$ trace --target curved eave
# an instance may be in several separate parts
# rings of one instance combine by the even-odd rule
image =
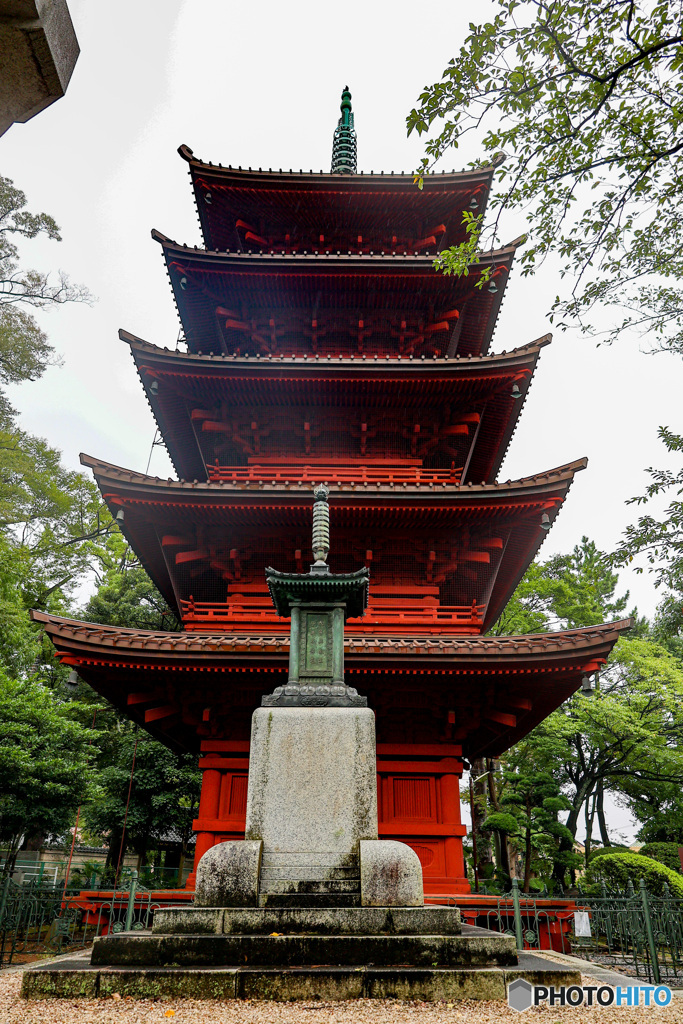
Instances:
[[[419,676],[421,688],[433,683],[441,705],[457,704],[458,696],[471,692],[482,706],[482,723],[463,742],[467,757],[498,755],[526,734],[581,686],[582,675],[600,670],[620,635],[632,626],[631,619],[563,632],[502,637],[400,638],[373,638],[345,635],[345,662],[351,683],[364,687],[373,706],[373,692],[389,682],[394,693],[416,686],[410,678]],[[253,679],[253,707],[259,703],[258,693],[268,692],[287,671],[289,638],[270,636],[159,633],[99,625],[33,611],[30,616],[44,627],[62,661],[75,667],[86,682],[167,745],[180,749],[196,749],[199,741],[192,725],[194,705],[205,703],[207,688],[222,687],[229,702],[231,693],[242,692],[246,680]],[[482,685],[504,686],[502,704],[513,709],[515,724],[502,727],[486,717],[487,701]],[[169,699],[158,690],[159,682],[168,687],[170,680],[179,713],[158,720],[159,726],[146,722],[144,709]],[[149,691],[149,700],[129,702],[129,695],[141,689]]]
[[[81,464],[91,469],[100,487],[113,489],[139,503],[200,507],[226,507],[227,500],[231,495],[250,506],[271,509],[275,505],[297,507],[310,513],[311,501],[310,488],[282,481],[268,486],[221,484],[159,478],[125,469],[81,453]],[[372,487],[350,484],[335,485],[334,481],[329,482],[332,501],[337,509],[343,506],[364,508],[373,506],[400,505],[406,501],[426,509],[444,503],[465,505],[491,501],[497,504],[524,502],[526,498],[536,499],[547,491],[553,491],[570,485],[576,472],[586,469],[587,459],[583,458],[551,470],[515,480],[488,484],[473,484],[426,487],[411,484],[399,487],[383,483]]]
[[[498,472],[523,407],[541,349],[552,340],[549,335],[509,352],[477,357],[419,360],[403,359],[374,361],[351,358],[313,360],[201,355],[159,348],[121,329],[118,336],[129,345],[145,394],[179,477],[207,479],[205,463],[188,412],[187,402],[208,403],[226,401],[235,405],[311,404],[311,391],[324,395],[326,404],[338,397],[345,406],[354,406],[352,387],[364,389],[363,404],[368,402],[368,388],[376,387],[384,402],[395,394],[397,404],[405,402],[411,388],[419,388],[421,406],[447,400],[482,401],[488,392],[518,382],[522,389],[523,399],[495,399],[501,407],[484,417],[483,430],[472,451],[467,479],[492,481]],[[153,381],[169,386],[156,396],[149,390]]]
[[[519,240],[498,250],[482,253],[476,266],[463,278],[434,271],[433,254],[407,255],[399,253],[381,253],[370,255],[319,253],[289,255],[275,252],[217,252],[178,244],[155,229],[151,237],[161,245],[181,324],[191,350],[219,353],[226,351],[215,314],[216,306],[233,304],[239,310],[243,302],[263,316],[275,307],[294,310],[325,309],[330,301],[329,310],[360,309],[372,313],[375,307],[366,305],[371,290],[375,301],[383,300],[376,308],[385,316],[387,309],[425,314],[431,304],[437,313],[465,303],[476,304],[477,316],[472,316],[468,305],[459,336],[458,349],[470,355],[487,354]],[[481,272],[491,270],[497,291],[475,287]],[[249,306],[247,294],[256,306]]]
[[[361,171],[354,175],[342,175],[318,171],[260,169],[228,166],[200,160],[187,145],[181,145],[177,151],[195,173],[210,173],[226,183],[250,188],[283,186],[292,188],[325,187],[335,191],[343,190],[349,192],[360,191],[374,186],[383,190],[387,187],[417,191],[414,172],[391,172],[387,174]],[[442,184],[453,186],[463,183],[490,183],[494,173],[493,165],[487,165],[478,169],[436,173],[424,177],[424,191]]]
[[[390,227],[396,229],[404,217],[420,217],[425,221],[446,219],[448,230],[443,244],[455,244],[463,233],[462,213],[475,193],[479,202],[477,213],[484,214],[494,173],[492,165],[469,171],[425,175],[422,190],[418,189],[414,173],[363,173],[345,175],[299,170],[283,171],[227,167],[204,162],[196,158],[189,147],[183,145],[177,150],[187,163],[205,244],[210,248],[237,247],[241,243],[234,226],[234,217],[270,217],[273,223],[280,221],[288,225],[303,221],[314,231],[321,215],[349,225],[349,230],[359,231],[364,201],[369,201],[376,209],[389,202],[392,214]],[[204,200],[209,191],[211,202]]]

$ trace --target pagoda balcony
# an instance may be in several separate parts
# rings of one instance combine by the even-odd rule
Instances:
[[[345,485],[408,486],[460,485],[463,467],[454,467],[444,470],[425,469],[422,465],[388,465],[384,462],[374,466],[369,459],[354,465],[341,465],[320,461],[297,466],[292,459],[287,466],[262,464],[236,468],[229,466],[208,466],[209,483],[228,483],[237,488],[267,482],[272,486],[298,484],[313,484],[330,481],[339,486]]]
[[[479,634],[482,630],[486,606],[474,603],[470,606],[442,606],[434,596],[428,596],[421,599],[400,594],[400,588],[373,587],[368,609],[363,619],[348,619],[347,633],[360,634],[377,632],[377,628],[392,633],[402,632],[411,633],[417,627],[428,634]],[[188,631],[231,632],[238,630],[289,634],[289,620],[276,615],[269,594],[244,594],[230,594],[226,602],[214,603],[180,600],[180,610],[184,628]]]

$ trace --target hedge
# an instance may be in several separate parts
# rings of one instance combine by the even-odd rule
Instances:
[[[590,864],[595,858],[616,853],[626,852],[627,853],[632,852],[628,846],[615,845],[615,846],[602,847],[592,850],[588,859]]]
[[[681,874],[681,864],[678,851],[678,844],[671,842],[656,842],[646,844],[638,851],[639,855],[651,858],[665,865],[676,873]]]
[[[615,853],[605,855],[595,859],[587,868],[586,879],[588,883],[598,883],[604,881],[606,885],[622,890],[626,888],[629,879],[637,890],[641,878],[645,880],[647,891],[655,895],[662,895],[663,883],[667,882],[671,895],[683,899],[683,877],[659,862],[648,857],[632,853]]]

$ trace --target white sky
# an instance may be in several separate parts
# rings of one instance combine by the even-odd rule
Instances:
[[[155,427],[126,346],[116,338],[120,326],[156,344],[174,346],[179,326],[158,245],[149,238],[152,226],[179,241],[200,244],[200,233],[187,171],[175,148],[186,142],[201,159],[241,165],[327,169],[342,87],[352,88],[360,166],[365,170],[414,170],[422,153],[418,139],[406,139],[405,118],[423,86],[436,80],[465,37],[469,20],[485,18],[490,5],[434,0],[427,5],[402,0],[324,4],[303,1],[232,3],[221,0],[117,0],[116,4],[68,0],[82,51],[66,97],[25,125],[15,125],[0,141],[0,170],[27,193],[31,209],[51,212],[63,230],[63,243],[31,242],[26,259],[41,268],[60,267],[98,296],[96,305],[60,309],[44,317],[47,330],[64,363],[39,381],[13,389],[11,396],[27,430],[46,436],[75,467],[80,450],[137,471],[146,467]],[[636,340],[606,350],[573,334],[559,335],[544,352],[501,478],[537,473],[587,454],[590,467],[580,474],[542,550],[543,557],[571,548],[585,532],[604,549],[611,549],[637,512],[623,503],[646,485],[645,466],[668,464],[655,432],[661,423],[683,433],[678,359],[643,355]],[[560,285],[558,268],[546,266],[532,281],[512,273],[492,349],[510,349],[548,332],[547,310]],[[653,612],[658,597],[648,576],[623,575],[623,581],[644,614]],[[162,449],[155,448],[150,472],[165,476],[172,472]],[[444,161],[444,169],[457,169],[479,154],[462,153]],[[511,224],[506,242],[521,232],[521,224]]]

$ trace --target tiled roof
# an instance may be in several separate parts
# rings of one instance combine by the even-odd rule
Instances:
[[[450,495],[485,495],[508,492],[513,493],[544,486],[570,482],[575,473],[586,468],[588,460],[583,458],[553,469],[518,479],[482,484],[469,483],[462,485],[449,484],[428,486],[409,484],[398,486],[387,483],[373,484],[372,491],[400,495],[413,492],[424,494],[446,492]],[[174,493],[176,490],[187,491],[223,492],[231,489],[244,490],[240,484],[193,481],[162,479],[116,466],[82,453],[80,457],[81,464],[91,469],[96,476]],[[303,491],[308,497],[311,487],[294,481],[278,481],[273,484],[259,484],[257,489],[270,493],[275,491],[294,492]],[[359,485],[341,482],[336,489],[343,493],[357,491]]]
[[[406,654],[439,654],[462,658],[494,659],[544,655],[555,653],[588,652],[593,647],[616,641],[618,634],[632,627],[632,618],[578,629],[546,633],[494,637],[490,636],[416,637],[411,638],[373,637],[346,635],[344,644],[347,655],[399,656]],[[71,640],[94,646],[115,648],[120,651],[140,651],[196,656],[220,656],[249,651],[286,654],[289,650],[289,638],[282,636],[264,636],[217,633],[159,632],[130,629],[90,623],[33,611],[30,617],[44,625],[51,636],[68,644]]]
[[[214,172],[224,172],[236,180],[249,178],[292,177],[309,181],[311,177],[325,182],[339,191],[360,183],[361,179],[365,182],[369,180],[385,183],[403,184],[415,188],[415,171],[397,172],[371,172],[358,171],[356,175],[343,177],[323,170],[318,171],[298,169],[267,169],[227,165],[203,161],[195,156],[191,148],[184,143],[178,148],[178,152],[183,159],[199,168]],[[442,171],[425,177],[426,187],[432,182],[436,184],[489,180],[492,176],[494,169],[491,164],[474,169],[464,169],[460,171]]]

